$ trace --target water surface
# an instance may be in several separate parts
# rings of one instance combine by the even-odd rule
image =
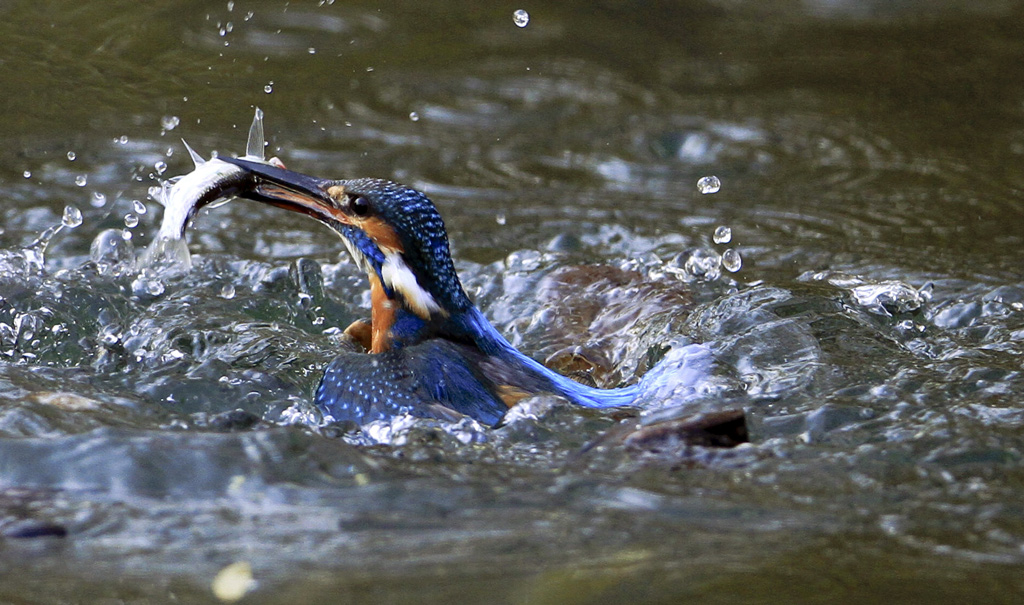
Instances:
[[[213,602],[212,579],[230,563],[249,562],[256,582],[246,601],[517,602],[1016,601],[1023,591],[1024,297],[1020,192],[1024,186],[1024,16],[1013,2],[561,2],[483,7],[471,2],[422,2],[399,8],[360,2],[181,2],[0,3],[0,83],[5,91],[0,131],[0,601]],[[695,340],[716,345],[720,396],[700,402],[700,410],[744,408],[753,443],[731,450],[685,447],[630,450],[618,438],[619,415],[574,409],[556,400],[535,399],[503,428],[402,420],[357,432],[343,426],[320,427],[309,397],[344,325],[368,314],[364,280],[324,227],[272,208],[239,201],[203,214],[190,233],[193,270],[154,281],[139,280],[131,261],[157,231],[161,209],[146,196],[157,180],[192,168],[180,136],[201,151],[241,152],[254,105],[265,110],[270,151],[296,170],[327,177],[385,176],[427,191],[446,219],[459,269],[469,292],[509,339],[538,359],[569,368],[583,356],[601,385],[633,381],[671,345]],[[743,257],[741,271],[698,280],[686,266],[733,248]],[[82,212],[82,223],[56,231],[45,250],[36,241],[71,205]],[[723,183],[718,193],[701,194],[696,181],[714,174]],[[712,241],[723,224],[733,231],[728,245]],[[648,421],[691,412],[670,409],[649,413]],[[531,14],[527,28],[516,27],[515,9]]]

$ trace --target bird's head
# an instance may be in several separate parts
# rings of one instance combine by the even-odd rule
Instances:
[[[253,179],[252,186],[239,194],[244,197],[308,215],[320,221],[339,234],[357,264],[366,271],[376,295],[387,297],[381,304],[397,306],[426,322],[437,322],[466,310],[472,306],[457,277],[451,257],[445,226],[434,204],[419,191],[385,180],[373,179],[330,180],[313,177],[271,165],[239,159],[222,159],[248,171]]]

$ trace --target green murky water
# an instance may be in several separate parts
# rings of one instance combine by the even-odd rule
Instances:
[[[1024,208],[1024,14],[1014,2],[621,2],[528,4],[305,2],[0,2],[0,485],[0,600],[7,602],[210,602],[215,574],[233,562],[249,562],[255,581],[244,602],[919,602],[1016,602],[1024,591],[1024,374]],[[194,270],[156,285],[137,283],[130,261],[157,229],[161,209],[146,196],[155,179],[191,169],[180,136],[201,151],[240,152],[255,104],[265,110],[271,151],[296,170],[328,177],[379,176],[426,190],[445,216],[462,279],[488,316],[523,350],[556,364],[575,351],[598,363],[597,381],[632,381],[664,347],[681,339],[715,343],[729,400],[703,405],[745,407],[753,443],[733,450],[632,451],[614,439],[617,417],[541,399],[494,432],[471,425],[400,421],[355,433],[316,428],[309,394],[337,345],[336,329],[367,313],[363,279],[325,228],[271,208],[238,201],[202,215],[190,234]],[[693,279],[686,261],[720,254],[738,250],[743,268],[710,281]],[[55,233],[42,258],[32,242],[60,221],[68,204],[82,211],[82,224]],[[697,180],[718,176],[722,190],[701,195]],[[713,241],[718,226],[731,227],[730,243]],[[516,9],[529,11],[529,25],[516,27]]]

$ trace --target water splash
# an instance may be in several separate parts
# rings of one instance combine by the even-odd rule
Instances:
[[[916,313],[922,310],[930,298],[930,285],[926,284],[920,291],[909,284],[896,280],[882,280],[878,281],[838,272],[825,271],[805,274],[800,278],[815,281],[825,281],[831,285],[848,291],[855,304],[874,314],[889,317]]]
[[[722,258],[715,250],[707,248],[692,248],[679,254],[663,267],[664,271],[674,275],[684,281],[711,282],[716,280],[721,276]]]
[[[155,298],[160,296],[167,289],[160,276],[149,270],[144,270],[139,273],[137,278],[131,282],[132,293],[139,298]]]
[[[101,275],[112,275],[116,276],[133,269],[135,258],[134,250],[131,242],[124,239],[119,229],[106,229],[97,235],[90,245],[90,257]]]
[[[857,304],[874,313],[887,316],[898,315],[916,312],[923,306],[924,302],[916,289],[905,283],[893,280],[887,280],[881,282],[853,287],[850,291]]]
[[[15,251],[4,251],[0,258],[0,273],[13,272],[25,275],[42,272],[45,266],[45,252],[50,242],[55,235],[65,228],[73,229],[83,224],[83,217],[81,212],[77,207],[69,205],[65,207],[61,223],[46,228],[31,244]]]

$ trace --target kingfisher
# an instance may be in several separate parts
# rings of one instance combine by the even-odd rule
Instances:
[[[219,158],[247,171],[249,183],[237,194],[241,197],[308,215],[337,233],[355,262],[368,278],[371,302],[370,322],[356,321],[344,331],[366,350],[342,352],[328,364],[315,394],[315,403],[329,420],[350,420],[360,424],[401,415],[453,419],[468,416],[491,427],[499,424],[509,409],[524,399],[539,394],[554,394],[586,408],[637,406],[650,399],[692,397],[709,371],[711,350],[703,345],[688,345],[668,356],[634,385],[609,389],[594,388],[561,375],[514,348],[492,325],[465,292],[454,267],[445,225],[435,205],[422,192],[387,180],[367,178],[335,180],[317,178],[270,164],[238,158]]]

